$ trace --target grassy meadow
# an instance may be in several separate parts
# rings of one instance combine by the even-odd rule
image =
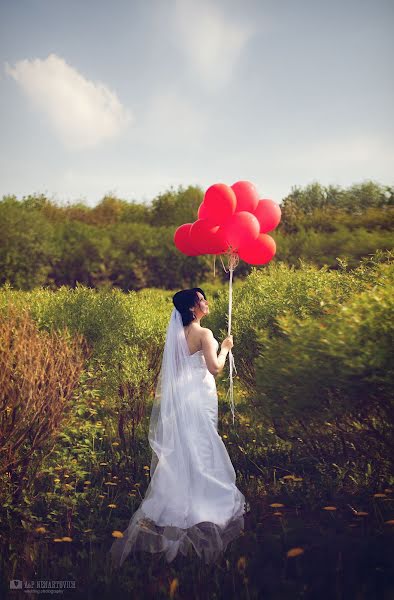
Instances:
[[[393,562],[394,517],[393,412],[394,269],[391,251],[379,251],[351,266],[340,260],[334,270],[303,261],[296,267],[279,262],[251,271],[242,281],[235,270],[233,309],[236,420],[234,426],[226,395],[229,381],[227,367],[217,381],[219,397],[219,429],[237,473],[237,484],[248,502],[244,535],[232,542],[218,565],[206,566],[195,557],[179,556],[171,563],[144,553],[129,557],[119,573],[111,569],[108,552],[114,538],[120,534],[139,505],[148,484],[151,453],[147,437],[151,407],[174,290],[150,288],[127,292],[117,289],[98,290],[82,285],[20,290],[7,283],[0,290],[0,395],[1,597],[26,598],[25,592],[9,591],[9,580],[75,580],[75,589],[64,591],[62,598],[202,599],[388,599],[394,597]],[[210,301],[211,313],[203,322],[220,342],[226,336],[228,295],[226,282],[200,284]]]

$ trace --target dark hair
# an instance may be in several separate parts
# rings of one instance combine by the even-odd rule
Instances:
[[[179,291],[173,296],[172,300],[175,307],[181,315],[184,327],[185,326],[191,323],[195,317],[193,313],[190,309],[194,307],[198,303],[199,299],[197,293],[200,292],[206,300],[205,294],[201,288],[193,288]]]

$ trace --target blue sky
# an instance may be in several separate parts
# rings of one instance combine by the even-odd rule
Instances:
[[[394,141],[393,96],[394,2],[390,0],[284,0],[280,2],[260,0],[113,0],[0,0],[0,195],[43,193],[61,202],[81,200],[93,206],[108,192],[127,200],[148,201],[171,186],[198,184],[204,189],[219,181],[230,185],[243,178],[254,182],[261,196],[280,202],[295,185],[303,186],[314,181],[345,186],[371,179],[383,184],[393,185]]]

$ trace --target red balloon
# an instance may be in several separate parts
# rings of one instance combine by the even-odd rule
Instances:
[[[260,225],[260,233],[266,233],[276,228],[279,223],[281,219],[281,210],[278,204],[272,200],[268,199],[263,199],[258,202],[257,207],[253,213],[259,221]]]
[[[276,252],[276,244],[273,238],[267,234],[261,232],[258,237],[251,243],[240,248],[239,251],[239,257],[246,262],[250,264],[257,265],[265,264],[272,259]]]
[[[212,254],[221,254],[225,252],[226,252],[228,246],[226,240],[226,238],[220,226],[218,226],[218,228],[214,235],[213,250]]]
[[[204,206],[204,202],[202,202],[199,207],[198,212],[198,219],[204,219],[209,218],[209,214],[205,205]]]
[[[205,193],[203,202],[204,208],[202,209],[205,218],[207,218],[217,225],[221,224],[231,216],[235,211],[237,200],[234,191],[228,186],[220,182],[209,187]]]
[[[208,219],[199,219],[193,223],[190,229],[189,237],[191,245],[198,250],[199,254],[212,254],[221,251],[221,240],[223,246],[224,240],[217,233],[220,227]]]
[[[189,256],[195,256],[199,254],[199,252],[191,246],[189,235],[192,223],[186,223],[177,228],[174,234],[174,243],[178,250],[185,254]]]
[[[236,212],[245,211],[249,212],[254,213],[259,201],[259,196],[257,191],[255,187],[251,182],[245,181],[239,181],[234,184],[231,187],[235,193],[237,199]]]
[[[230,246],[233,251],[237,252],[240,247],[247,245],[256,239],[259,234],[260,226],[256,217],[248,211],[242,211],[241,212],[237,212],[233,215],[220,227],[220,231],[223,232],[227,246]]]

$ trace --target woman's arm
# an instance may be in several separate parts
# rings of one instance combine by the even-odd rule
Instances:
[[[227,355],[229,351],[226,347],[222,348],[218,356],[216,353],[216,347],[214,337],[212,331],[206,328],[205,327],[201,334],[201,338],[202,348],[206,364],[209,371],[215,377],[223,370]]]

